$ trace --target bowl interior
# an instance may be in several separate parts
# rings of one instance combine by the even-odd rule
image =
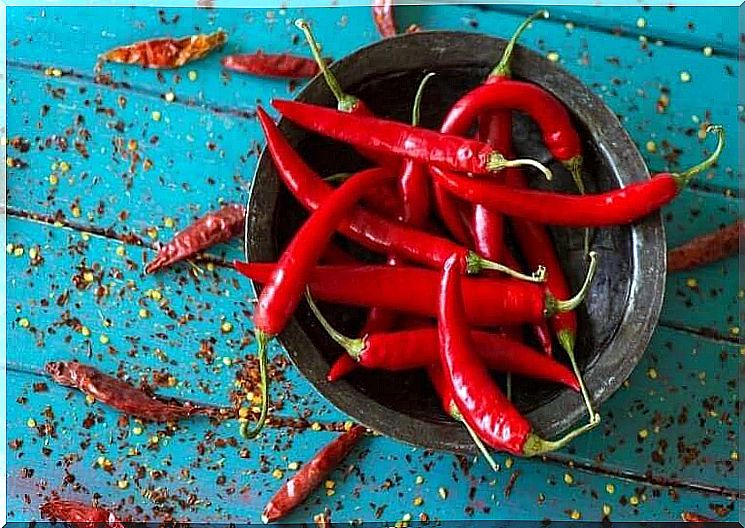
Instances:
[[[489,53],[458,55],[464,44],[459,33],[427,33],[396,38],[400,48],[394,54],[382,53],[396,42],[373,45],[334,65],[347,91],[363,99],[378,116],[409,122],[415,90],[425,72],[436,71],[425,90],[421,112],[421,126],[437,129],[450,105],[484,79],[504,46],[501,40],[468,34],[472,49],[489,49]],[[330,384],[324,381],[325,369],[343,352],[322,331],[305,304],[298,310],[294,323],[279,339],[301,369],[317,388],[350,415],[379,431],[428,447],[470,449],[470,442],[465,432],[445,416],[424,371],[393,373],[358,369],[346,381]],[[629,374],[641,353],[636,346],[623,350],[616,341],[629,318],[630,301],[639,294],[634,288],[641,256],[637,242],[640,226],[592,230],[592,248],[599,253],[600,267],[587,300],[578,310],[578,340],[575,354],[584,372],[597,371],[587,379],[597,399],[607,398],[609,374],[621,381],[624,368]],[[537,55],[521,49],[515,58],[515,76],[543,84],[565,102],[584,141],[584,171],[588,192],[603,192],[647,175],[640,157],[613,114],[578,82]],[[248,256],[252,260],[274,260],[308,215],[281,184],[277,186],[275,168],[266,154],[258,167],[247,227]],[[555,434],[583,414],[581,398],[561,386],[514,377],[513,400],[543,435]],[[370,164],[349,147],[303,131],[283,120],[280,126],[308,164],[322,176],[358,170]],[[517,154],[540,160],[550,166],[556,176],[549,184],[531,169],[532,186],[563,192],[576,192],[570,175],[544,148],[540,130],[529,118],[515,113],[513,133]],[[582,229],[549,229],[571,286],[575,291],[582,282],[586,270]],[[348,335],[355,335],[363,325],[365,310],[319,304],[332,323]],[[297,99],[333,106],[334,102],[320,79],[315,79]],[[368,262],[382,259],[338,237],[335,241]],[[655,281],[645,313],[636,315],[642,322],[657,318]],[[652,218],[641,225],[660,247],[659,218]],[[456,43],[455,56],[442,54],[434,43]],[[566,355],[555,345],[555,356],[566,363]],[[366,69],[359,69],[362,54],[367,52]],[[419,431],[410,439],[401,431],[412,429]],[[647,335],[635,336],[646,345]],[[389,63],[403,56],[403,64]],[[407,427],[395,421],[409,420]],[[386,56],[389,62],[377,67]],[[608,353],[624,356],[608,358]]]

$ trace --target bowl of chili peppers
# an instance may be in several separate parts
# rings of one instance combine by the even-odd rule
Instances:
[[[694,176],[715,161],[724,139],[710,159],[685,173],[650,175],[639,152],[614,113],[582,83],[546,58],[514,44],[525,23],[510,41],[479,34],[441,31],[406,34],[372,44],[326,67],[307,24],[298,21],[323,69],[292,101],[271,101],[282,117],[278,124],[261,108],[258,115],[268,143],[259,161],[247,210],[245,240],[247,262],[234,265],[255,284],[259,299],[253,316],[260,355],[266,360],[268,341],[276,336],[303,375],[334,405],[364,425],[399,440],[433,449],[470,452],[480,443],[517,454],[534,455],[557,449],[598,423],[597,408],[628,378],[647,346],[658,319],[664,293],[666,244],[659,210]],[[582,420],[588,421],[557,442],[544,441]]]

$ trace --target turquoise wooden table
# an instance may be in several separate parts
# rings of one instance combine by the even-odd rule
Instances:
[[[241,440],[234,422],[189,421],[176,428],[139,424],[54,384],[38,373],[47,360],[76,358],[135,382],[146,380],[163,393],[224,405],[240,370],[252,364],[255,351],[249,320],[251,287],[225,263],[242,254],[240,240],[214,249],[212,262],[197,269],[184,264],[154,276],[144,276],[143,263],[152,257],[155,244],[222,202],[245,202],[263,139],[253,113],[256,104],[293,93],[288,83],[223,73],[217,54],[174,72],[111,67],[115,85],[97,85],[92,78],[96,54],[117,45],[165,34],[175,36],[224,28],[230,36],[226,51],[307,51],[292,22],[299,15],[311,20],[327,54],[338,58],[378,38],[367,8],[260,9],[82,8],[29,7],[8,9],[7,427],[8,509],[10,520],[38,519],[38,505],[51,494],[100,503],[141,520],[258,521],[262,506],[292,469],[333,437],[348,419],[319,396],[276,347],[271,353],[278,378],[271,391],[273,415],[279,419],[256,442]],[[383,520],[389,522],[425,519],[677,520],[685,509],[722,520],[737,520],[743,491],[737,442],[743,404],[737,390],[743,354],[737,258],[669,277],[661,321],[648,350],[627,384],[602,407],[603,426],[547,460],[520,460],[499,456],[500,472],[492,473],[482,461],[414,448],[383,437],[368,438],[320,490],[287,520],[306,523],[327,507],[334,522]],[[684,167],[703,157],[709,144],[699,136],[704,122],[724,123],[732,140],[719,165],[663,211],[670,246],[735,220],[742,201],[738,185],[736,134],[743,110],[737,99],[737,11],[733,8],[555,8],[549,21],[535,24],[522,43],[555,59],[595,90],[621,117],[652,169]],[[458,29],[507,36],[533,7],[419,6],[398,9],[401,27],[414,22],[431,29]]]

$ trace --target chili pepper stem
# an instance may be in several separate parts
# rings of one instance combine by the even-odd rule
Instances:
[[[590,261],[587,274],[583,284],[579,291],[571,298],[567,300],[560,300],[555,298],[551,293],[547,293],[545,313],[546,317],[550,317],[559,313],[568,312],[577,308],[581,302],[583,302],[589,290],[597,269],[597,253],[591,250],[588,254]]]
[[[581,195],[586,194],[586,189],[582,177],[583,155],[577,155],[562,163],[570,173],[577,188]],[[590,228],[584,228],[584,251],[585,255],[588,255],[590,250],[590,236],[591,231]]]
[[[511,77],[511,61],[515,46],[522,33],[538,18],[549,19],[549,11],[542,9],[533,14],[520,24],[508,42],[501,58],[499,62],[496,66],[490,73],[489,77]]]
[[[268,387],[267,364],[267,350],[269,341],[274,337],[260,330],[255,330],[255,336],[258,348],[258,356],[260,373],[261,393],[262,401],[260,415],[256,423],[252,429],[248,430],[248,422],[241,423],[240,432],[242,437],[250,439],[256,438],[263,428],[267,417],[269,400]]]
[[[312,312],[321,325],[333,340],[343,348],[353,359],[358,360],[365,347],[365,343],[367,336],[360,338],[350,338],[337,331],[322,314],[320,310],[312,298],[309,289],[306,288],[306,299]]]
[[[416,92],[412,109],[412,126],[418,126],[420,119],[421,103],[424,91],[426,85],[432,77],[436,75],[435,71],[426,75],[421,81]]]
[[[531,166],[539,170],[545,177],[547,181],[551,181],[553,177],[553,174],[549,168],[536,160],[525,158],[509,160],[500,153],[495,151],[491,153],[486,165],[487,170],[496,172],[507,168],[511,168],[523,166]]]
[[[595,417],[596,415],[593,408],[591,398],[585,384],[574,354],[575,337],[573,333],[567,329],[563,329],[557,333],[557,338],[561,346],[565,350],[570,361],[571,365],[580,387],[581,394],[588,411],[588,416],[591,422]]]
[[[473,429],[466,422],[453,402],[451,402],[450,415],[456,420],[462,423],[486,462],[494,472],[499,472],[499,467],[486,446]]]
[[[358,98],[344,92],[336,77],[331,72],[326,62],[321,55],[320,47],[312,32],[308,23],[303,19],[296,19],[295,26],[303,32],[309,45],[311,52],[321,71],[329,88],[337,100],[337,107],[339,111],[350,112],[359,102]]]
[[[571,431],[561,438],[555,441],[546,440],[533,433],[528,436],[524,445],[522,454],[527,457],[535,456],[555,451],[564,447],[577,437],[595,428],[600,422],[599,416],[595,415],[594,419],[588,423]]]
[[[725,129],[720,125],[709,125],[706,130],[707,133],[714,133],[717,137],[717,145],[714,152],[707,158],[698,164],[680,173],[674,173],[671,175],[676,181],[679,191],[686,187],[693,178],[701,172],[710,168],[718,159],[725,145]]]
[[[330,176],[323,178],[323,180],[330,183],[334,183],[343,182],[349,179],[353,174],[346,172],[341,172]]]
[[[512,401],[512,378],[511,373],[507,373],[506,378],[506,395],[508,400]]]
[[[530,282],[545,282],[546,278],[546,268],[543,266],[539,266],[536,271],[530,275],[526,275],[518,271],[501,264],[486,259],[471,251],[469,251],[467,258],[467,273],[472,274],[477,274],[485,270],[492,270],[501,272],[518,279]]]

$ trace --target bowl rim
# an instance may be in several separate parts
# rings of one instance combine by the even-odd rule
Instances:
[[[603,356],[612,355],[616,361],[601,362],[598,355],[584,370],[584,378],[594,404],[599,407],[631,374],[647,348],[659,318],[664,297],[666,274],[666,242],[661,212],[657,212],[628,227],[631,231],[632,274],[626,309],[615,333],[608,342]],[[340,411],[362,424],[387,436],[415,446],[454,452],[474,452],[475,448],[468,434],[456,423],[439,423],[418,419],[381,404],[360,392],[346,380],[330,383],[326,381],[324,368],[328,368],[320,353],[308,354],[308,348],[316,348],[294,316],[278,339],[296,367],[314,389]],[[592,134],[594,143],[613,164],[628,170],[615,171],[622,185],[647,180],[651,177],[638,148],[616,115],[601,98],[570,73],[536,52],[522,46],[516,46],[513,70],[519,78],[522,64],[532,61],[540,65],[538,77],[531,78],[565,103]],[[341,79],[345,70],[359,61],[365,54],[390,48],[393,53],[400,45],[415,45],[418,41],[427,42],[434,38],[482,41],[494,50],[495,64],[508,40],[476,32],[439,30],[400,35],[375,42],[357,49],[329,66]],[[245,261],[262,261],[261,251],[252,244],[261,228],[260,223],[252,213],[253,205],[276,195],[277,181],[256,185],[263,173],[271,174],[271,157],[265,145],[257,162],[248,197],[244,237]],[[567,429],[587,413],[584,405],[570,403],[578,395],[565,389],[546,404],[525,414],[532,424],[551,423],[549,430],[535,429],[540,435],[555,435]],[[326,81],[318,74],[296,93],[295,100],[302,100]],[[590,111],[603,113],[604,126],[600,128],[590,123]],[[285,134],[288,121],[282,117],[277,125]],[[571,101],[581,100],[585,106],[570,106]],[[255,292],[260,293],[261,287],[251,280]],[[474,65],[460,62],[452,66]],[[610,150],[608,144],[621,147]]]

